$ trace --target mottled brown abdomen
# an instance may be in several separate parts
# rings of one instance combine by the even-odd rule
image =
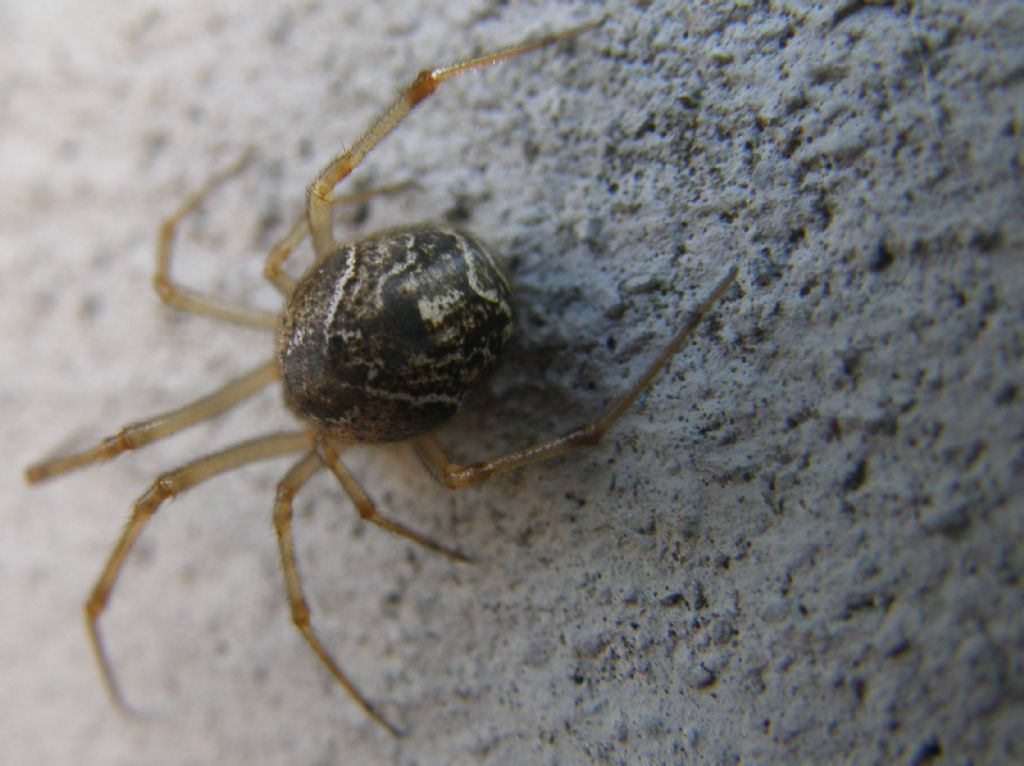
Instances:
[[[277,338],[277,356],[283,377],[286,403],[296,414],[336,433],[363,443],[398,440],[431,430],[452,416],[475,384],[495,367],[514,330],[509,283],[497,261],[471,236],[455,230],[428,225],[388,230],[361,242],[340,246],[333,254],[315,264],[298,283],[282,315]]]

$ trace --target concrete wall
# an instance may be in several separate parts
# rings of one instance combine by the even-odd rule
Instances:
[[[4,457],[0,556],[0,745],[5,763],[160,764],[1010,763],[1020,760],[1022,611],[1022,157],[1024,7],[1018,2],[635,2],[573,8],[553,2],[122,3],[0,3],[0,235]],[[407,220],[451,219],[476,232],[506,257],[519,298],[520,335],[504,367],[440,439],[467,462],[577,424],[620,392],[729,266],[739,265],[738,285],[602,446],[453,495],[430,481],[406,446],[352,451],[347,462],[386,512],[472,554],[474,566],[460,566],[361,523],[329,476],[318,476],[297,501],[298,552],[316,622],[325,642],[366,691],[409,735],[396,741],[365,717],[319,666],[289,622],[270,519],[274,486],[288,461],[260,464],[212,482],[166,506],[143,536],[102,624],[126,696],[153,716],[125,722],[104,697],[79,612],[133,500],[157,473],[203,452],[292,422],[272,390],[229,416],[108,466],[29,490],[19,470],[51,449],[94,440],[126,421],[180,404],[270,356],[270,338],[169,311],[149,289],[155,226],[189,190],[251,146],[258,160],[182,230],[178,276],[191,285],[274,309],[278,298],[260,279],[261,255],[302,209],[305,182],[420,68],[604,13],[608,21],[572,46],[543,51],[447,85],[359,168],[352,186],[415,179],[415,189],[338,217],[346,237]]]

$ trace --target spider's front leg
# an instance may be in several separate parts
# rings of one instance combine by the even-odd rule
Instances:
[[[603,18],[556,33],[529,40],[476,57],[462,60],[446,66],[422,70],[413,81],[374,121],[349,149],[333,159],[323,168],[307,189],[307,212],[309,229],[312,233],[314,248],[318,258],[323,258],[335,251],[336,244],[331,223],[331,207],[334,202],[333,189],[358,166],[369,152],[404,119],[417,105],[433,94],[442,83],[464,72],[483,68],[533,50],[572,38],[599,25]]]
[[[309,222],[305,212],[291,228],[271,249],[266,259],[264,267],[264,275],[285,297],[290,296],[297,282],[283,270],[284,264],[296,246],[304,240],[309,233]],[[331,202],[332,207],[363,202],[376,196],[397,194],[413,186],[415,181],[404,181],[393,184],[355,192],[350,194],[333,196]]]

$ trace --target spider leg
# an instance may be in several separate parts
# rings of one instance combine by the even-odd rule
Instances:
[[[410,540],[424,547],[442,554],[456,561],[468,563],[469,559],[459,551],[449,548],[410,528],[381,514],[373,501],[340,460],[338,453],[345,446],[336,440],[328,437],[320,442],[319,448],[322,459],[335,476],[353,503],[359,515],[362,519]]]
[[[233,407],[278,378],[279,372],[275,360],[263,364],[215,391],[182,407],[123,427],[117,433],[102,440],[94,446],[73,454],[49,459],[29,466],[24,472],[27,483],[34,484],[83,467],[107,461],[124,452],[136,449],[157,440],[165,438],[196,423],[209,419]]]
[[[483,68],[532,50],[571,38],[600,24],[599,20],[556,33],[529,40],[482,55],[437,68],[422,70],[413,81],[376,119],[348,150],[338,155],[327,164],[309,186],[307,192],[307,209],[309,228],[312,233],[314,248],[318,258],[324,258],[335,250],[336,245],[331,224],[331,208],[334,188],[358,166],[367,154],[421,102],[434,93],[441,83],[463,72]]]
[[[284,271],[283,265],[293,250],[309,233],[308,219],[304,211],[301,216],[287,233],[270,250],[264,265],[264,275],[285,297],[290,296],[297,282]],[[398,183],[333,197],[331,201],[332,206],[358,203],[380,195],[390,195],[403,191],[413,185],[413,180]]]
[[[453,489],[479,484],[493,477],[530,464],[555,458],[578,448],[597,444],[608,430],[612,427],[674,354],[678,351],[712,307],[721,297],[736,278],[737,270],[734,266],[712,292],[691,314],[672,340],[627,392],[616,400],[602,417],[577,427],[559,436],[468,466],[451,463],[436,439],[429,435],[417,437],[412,443],[429,471],[442,483]]]
[[[296,561],[294,541],[292,532],[293,498],[302,487],[323,465],[321,456],[313,449],[289,470],[278,484],[274,512],[274,524],[277,535],[285,585],[293,622],[314,652],[336,680],[368,715],[395,736],[401,736],[401,731],[386,719],[351,681],[321,642],[312,626],[309,607],[304,595]]]
[[[113,550],[84,607],[88,636],[106,688],[122,712],[130,712],[114,675],[112,665],[99,630],[99,620],[107,605],[111,592],[122,569],[126,558],[146,524],[165,501],[214,476],[250,463],[311,448],[315,440],[315,432],[273,434],[251,440],[205,456],[158,477],[144,494],[134,504],[128,523]]]
[[[244,169],[251,159],[252,151],[247,151],[234,163],[212,177],[200,188],[191,194],[159,227],[157,242],[157,264],[153,279],[153,286],[162,301],[177,309],[211,317],[226,322],[262,330],[274,330],[278,321],[276,314],[258,310],[217,298],[209,297],[179,285],[172,279],[171,268],[174,242],[178,225],[181,220],[198,208],[215,188]]]

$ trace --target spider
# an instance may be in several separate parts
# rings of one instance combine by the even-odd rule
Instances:
[[[87,634],[105,686],[118,709],[129,713],[98,625],[127,557],[146,524],[165,501],[213,477],[252,462],[300,452],[302,456],[277,484],[273,517],[287,597],[295,626],[334,678],[372,719],[396,736],[402,734],[352,682],[315,633],[297,567],[292,530],[293,497],[324,466],[335,476],[363,519],[462,563],[468,557],[380,513],[373,501],[347,469],[339,456],[352,445],[409,440],[429,472],[452,490],[478,484],[503,473],[598,443],[681,346],[736,278],[736,267],[731,268],[634,384],[598,418],[555,437],[467,466],[451,462],[431,432],[455,413],[471,389],[495,367],[514,330],[510,283],[496,259],[470,234],[441,225],[423,224],[386,230],[354,243],[337,244],[332,227],[332,207],[401,189],[406,184],[339,196],[333,191],[411,111],[448,79],[576,36],[601,24],[599,20],[419,73],[350,148],[327,163],[307,188],[306,211],[266,257],[264,274],[285,298],[281,314],[272,314],[198,293],[175,283],[170,272],[176,228],[217,186],[246,167],[250,152],[195,191],[159,228],[154,286],[161,300],[177,309],[275,333],[275,357],[216,390],[177,409],[127,425],[84,451],[43,460],[25,469],[26,481],[34,484],[83,467],[103,462],[223,413],[272,383],[280,381],[286,404],[303,424],[298,431],[265,435],[198,458],[159,476],[133,505],[130,517],[84,605]],[[300,279],[293,279],[283,268],[289,254],[310,235],[316,260]]]

